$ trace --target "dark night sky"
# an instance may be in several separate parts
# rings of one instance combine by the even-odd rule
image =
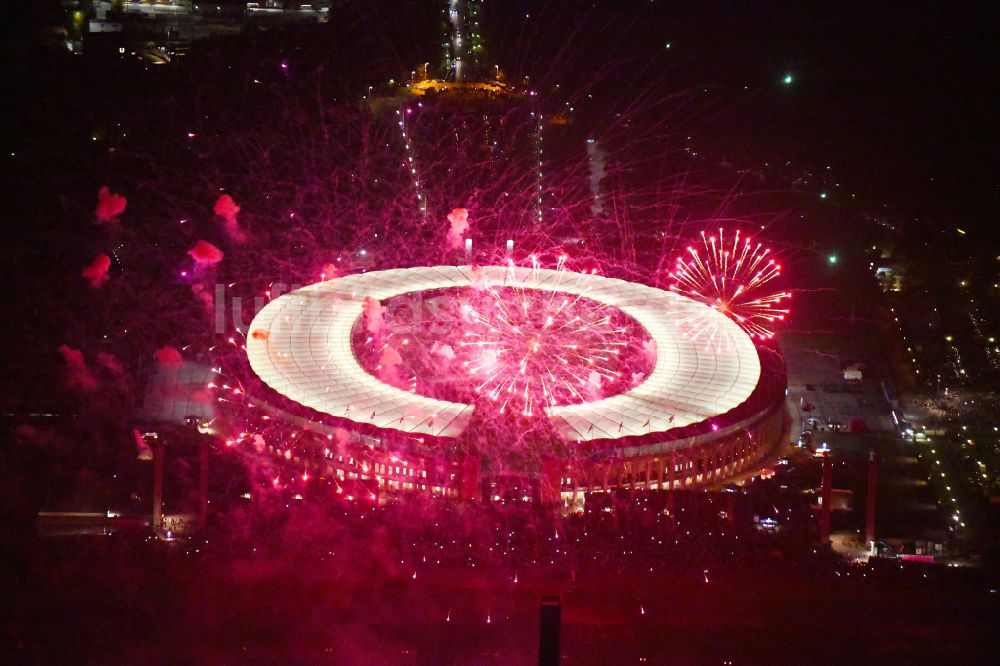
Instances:
[[[928,3],[817,2],[693,3],[596,2],[594,8],[581,12],[582,3],[515,3],[530,13],[539,5],[552,26],[574,26],[573,42],[579,52],[590,52],[591,66],[616,61],[619,75],[610,77],[609,90],[616,90],[640,69],[669,90],[687,87],[737,91],[748,85],[748,94],[732,93],[724,110],[704,124],[724,142],[743,145],[762,159],[797,160],[815,169],[831,164],[848,189],[865,194],[870,204],[886,202],[901,213],[962,218],[965,225],[981,226],[996,212],[1000,190],[996,120],[998,79],[996,48],[1000,15],[995,4],[984,2]],[[796,82],[788,88],[779,84],[785,73],[793,73]]]
[[[997,211],[1000,191],[997,131],[997,44],[1000,10],[991,2],[673,2],[622,0],[589,3],[576,0],[486,2],[486,40],[495,60],[513,70],[556,81],[616,94],[707,88],[725,95],[726,104],[700,123],[723,146],[734,146],[756,160],[796,160],[814,169],[831,163],[847,189],[864,193],[868,204],[887,202],[901,213],[963,219],[963,224],[978,226]],[[404,65],[414,51],[436,50],[436,18],[440,3],[418,0],[407,2],[348,2],[350,11],[369,14],[366,39],[382,42],[382,57]],[[10,7],[3,37],[21,49],[36,30],[42,2],[21,0]],[[19,94],[7,100],[16,114],[32,103]],[[786,71],[796,76],[792,87],[779,85]],[[13,50],[7,66],[23,57]]]

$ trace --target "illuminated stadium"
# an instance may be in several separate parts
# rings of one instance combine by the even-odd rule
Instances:
[[[442,266],[386,270],[352,275],[311,285],[271,300],[254,318],[247,337],[247,357],[260,382],[249,398],[265,419],[283,421],[295,429],[287,445],[267,443],[270,454],[301,464],[306,474],[333,479],[340,491],[362,486],[373,498],[410,490],[477,500],[502,475],[534,480],[535,495],[543,501],[567,500],[586,492],[616,489],[656,489],[714,484],[750,469],[776,443],[783,423],[784,374],[779,355],[765,346],[755,346],[750,336],[723,313],[685,296],[634,282],[538,266]],[[511,450],[532,451],[509,463]]]

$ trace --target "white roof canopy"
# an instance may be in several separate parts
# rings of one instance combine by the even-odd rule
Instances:
[[[475,407],[414,394],[379,381],[359,364],[352,348],[351,331],[362,314],[365,296],[381,300],[406,293],[459,287],[504,286],[555,291],[584,297],[620,309],[641,324],[656,343],[655,366],[647,378],[629,391],[596,401],[554,407],[544,410],[564,439],[585,441],[663,432],[717,416],[745,402],[760,380],[760,361],[750,337],[723,313],[678,294],[622,280],[561,270],[506,267],[439,266],[389,270],[351,275],[308,286],[271,300],[254,318],[247,337],[247,353],[252,370],[271,388],[294,401],[324,413],[361,423],[418,434],[455,438],[466,429]]]

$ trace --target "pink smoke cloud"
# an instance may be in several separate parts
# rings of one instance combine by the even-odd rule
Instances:
[[[482,289],[489,286],[488,277],[481,267],[474,265],[471,269],[471,277],[473,286],[477,289]]]
[[[394,367],[402,363],[402,358],[398,351],[390,346],[386,346],[382,351],[379,362],[379,366],[384,367]]]
[[[434,342],[431,347],[431,353],[435,354],[449,361],[454,360],[456,357],[455,351],[450,345],[437,342]]]
[[[165,346],[155,350],[155,357],[157,361],[161,366],[166,368],[177,367],[183,364],[183,357],[177,349],[171,346]]]
[[[56,438],[56,431],[52,428],[38,428],[29,424],[21,424],[16,427],[13,433],[15,441],[19,444],[25,444],[30,443],[42,446],[46,446],[54,442]]]
[[[212,403],[215,399],[211,392],[207,389],[201,389],[190,394],[191,399],[196,402],[205,403]]]
[[[124,373],[124,367],[120,360],[112,353],[104,352],[100,352],[97,356],[98,363],[105,368],[114,374],[120,375]]]
[[[324,281],[333,279],[337,277],[339,273],[338,269],[336,265],[332,263],[327,263],[322,266],[321,271],[320,279]]]
[[[592,401],[601,399],[603,397],[602,384],[604,378],[596,371],[592,369],[583,385],[584,392],[588,400]]]
[[[350,443],[351,439],[350,431],[340,427],[336,427],[334,432],[337,443],[342,447],[343,447]]]
[[[657,348],[656,341],[652,338],[643,342],[642,349],[644,355],[648,362],[655,364],[657,356]]]
[[[380,331],[383,323],[383,315],[386,310],[381,304],[379,300],[367,295],[363,302],[363,309],[366,325],[366,330],[370,333],[376,333]]]
[[[459,315],[462,321],[469,323],[475,323],[477,320],[477,314],[475,308],[470,303],[463,303],[460,308]]]
[[[210,316],[214,311],[214,295],[205,286],[199,283],[196,283],[191,286],[192,293],[202,304],[205,310]]]
[[[29,424],[20,424],[14,430],[14,441],[19,444],[36,443],[42,444],[43,434],[36,428]]]
[[[99,385],[86,363],[83,352],[64,344],[57,348],[66,365],[66,375],[67,385],[71,388],[86,391],[94,391],[98,389]]]
[[[239,227],[237,216],[241,209],[229,194],[222,194],[217,199],[214,206],[214,213],[223,219],[224,223],[224,228],[228,236],[236,242],[241,243],[246,240],[246,233]]]
[[[133,428],[132,435],[136,448],[137,459],[143,461],[153,460],[153,452],[150,446],[146,442],[139,430]]]
[[[263,453],[266,446],[266,441],[262,434],[256,433],[253,437],[253,445],[255,449],[258,453]]]
[[[462,245],[463,237],[468,230],[470,226],[468,219],[468,210],[465,208],[455,208],[447,216],[450,226],[448,233],[448,241],[450,246],[457,249]]]
[[[90,281],[91,287],[97,288],[104,284],[108,279],[108,273],[111,263],[110,257],[103,253],[97,255],[89,265],[83,269],[82,276]]]
[[[224,255],[220,249],[204,240],[200,240],[187,252],[199,266],[213,266],[221,261]]]
[[[117,221],[117,218],[125,211],[127,203],[126,198],[118,194],[112,193],[106,185],[99,189],[97,206],[95,210],[95,214],[99,223],[111,223]]]
[[[496,350],[490,348],[486,348],[482,350],[479,364],[482,370],[489,371],[496,367],[498,360],[498,356]]]
[[[403,382],[399,372],[399,366],[402,362],[402,358],[398,351],[387,345],[382,351],[376,371],[378,378],[385,383],[401,388],[403,387]]]

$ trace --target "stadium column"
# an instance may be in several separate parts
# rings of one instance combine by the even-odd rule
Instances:
[[[871,547],[875,539],[876,504],[877,492],[877,480],[878,472],[874,449],[869,453],[867,488],[865,535],[866,545]]]
[[[163,489],[164,465],[164,457],[165,453],[163,440],[159,437],[153,438],[153,453],[154,469],[153,492],[152,523],[152,527],[157,532],[162,529],[162,521],[163,513],[162,509]]]
[[[199,498],[197,524],[197,530],[204,531],[207,524],[208,500],[209,437],[202,434],[201,438],[199,456]]]
[[[832,457],[828,452],[824,459],[822,477],[822,501],[820,519],[819,540],[821,546],[829,546],[830,528],[830,518],[832,498]]]
[[[475,456],[466,456],[462,463],[461,473],[462,475],[459,484],[459,491],[460,497],[464,500],[475,500],[480,499],[480,465],[479,458]]]
[[[543,473],[540,483],[540,499],[543,504],[553,505],[561,502],[562,484],[565,468],[558,460],[548,460],[543,463]]]
[[[552,595],[544,595],[541,602],[539,649],[539,666],[558,666],[560,659],[561,607],[560,596]]]
[[[668,496],[667,500],[668,504],[668,511],[672,520],[674,519],[674,499],[676,480],[676,453],[671,451],[670,456],[668,474]]]

